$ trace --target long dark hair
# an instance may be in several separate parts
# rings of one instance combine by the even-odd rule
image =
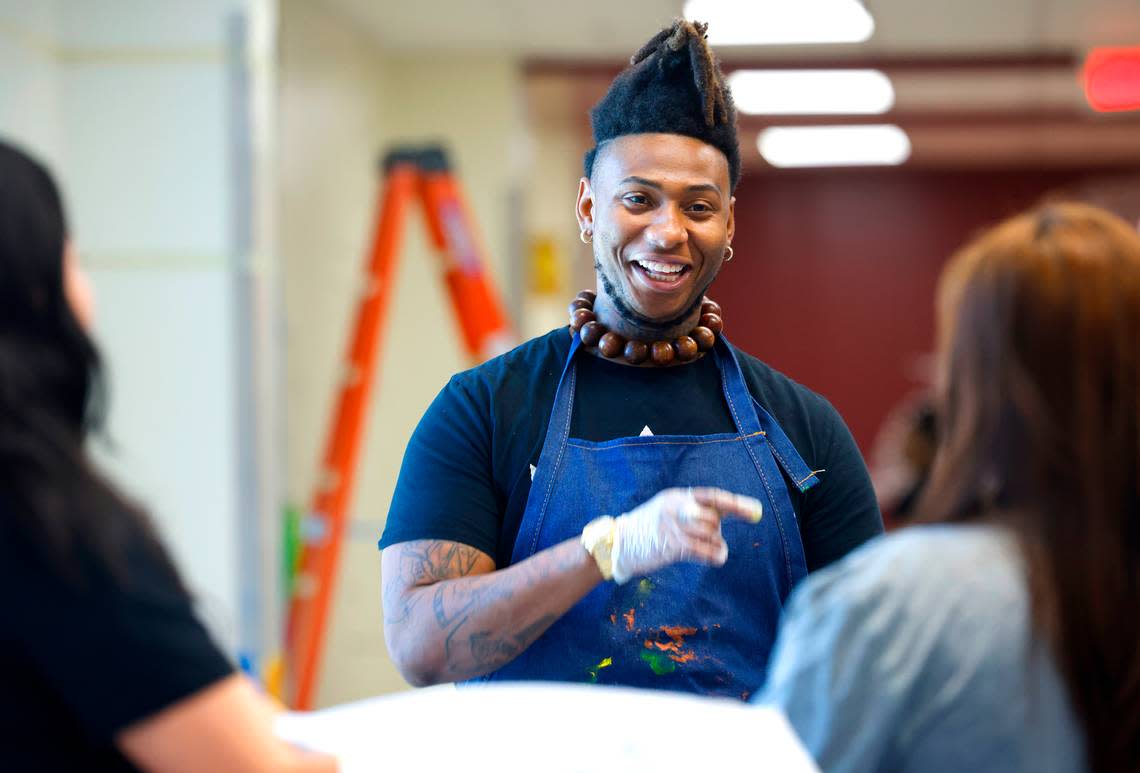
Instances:
[[[939,293],[942,365],[940,449],[920,509],[926,522],[997,521],[1009,525],[1018,536],[1027,561],[1035,627],[1050,645],[1084,729],[1091,770],[1140,770],[1140,235],[1115,215],[1081,204],[1052,204],[1003,223],[958,253],[944,274]]]
[[[68,579],[89,578],[93,569],[123,580],[129,551],[141,547],[166,559],[142,513],[113,490],[92,467],[83,448],[86,437],[104,426],[105,392],[99,353],[69,304],[64,288],[64,254],[68,233],[61,196],[47,169],[17,149],[0,141],[0,534],[41,553]]]

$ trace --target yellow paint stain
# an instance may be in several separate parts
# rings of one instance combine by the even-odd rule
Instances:
[[[597,683],[598,679],[598,675],[601,670],[612,665],[613,661],[611,657],[605,658],[593,667],[587,670],[587,682],[592,683]]]

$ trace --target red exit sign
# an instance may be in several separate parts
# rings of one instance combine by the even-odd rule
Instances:
[[[1140,46],[1132,47],[1096,48],[1090,51],[1085,61],[1082,73],[1082,80],[1086,98],[1094,110],[1108,112],[1140,110]]]

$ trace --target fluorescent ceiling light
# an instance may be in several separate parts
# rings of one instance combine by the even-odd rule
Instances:
[[[862,42],[869,39],[874,29],[874,20],[859,0],[686,0],[683,13],[686,19],[709,23],[708,39],[711,45],[753,45]]]
[[[880,71],[867,69],[851,70],[738,70],[728,76],[728,81],[737,109],[745,114],[876,114],[888,111],[894,105],[894,92],[890,79]]]
[[[776,167],[810,167],[902,164],[909,156],[911,148],[909,138],[899,127],[892,125],[859,125],[855,126],[773,127],[761,131],[757,141],[759,151],[767,162]]]

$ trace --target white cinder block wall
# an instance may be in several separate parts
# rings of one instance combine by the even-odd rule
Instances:
[[[114,479],[151,511],[201,604],[202,614],[229,653],[265,654],[274,648],[266,633],[276,627],[275,538],[264,533],[263,495],[256,486],[258,463],[251,456],[258,422],[240,421],[251,381],[238,349],[249,325],[250,253],[254,250],[247,196],[253,174],[246,112],[254,79],[242,74],[249,48],[243,36],[258,0],[39,0],[0,0],[0,134],[30,149],[50,164],[63,187],[74,237],[97,293],[97,335],[107,361],[111,387],[110,437],[114,447],[96,443],[95,449]]]
[[[288,481],[292,500],[307,505],[323,446],[345,345],[360,287],[364,251],[369,243],[377,207],[377,160],[382,150],[396,142],[443,141],[449,146],[498,287],[507,295],[512,216],[509,201],[521,165],[517,157],[521,120],[518,105],[520,77],[514,63],[505,58],[461,58],[433,55],[390,57],[352,21],[306,0],[285,0],[281,5],[280,130],[281,225],[280,238],[286,289],[287,325]],[[383,641],[377,540],[381,532],[405,445],[420,415],[452,374],[466,366],[435,256],[428,247],[422,215],[415,209],[408,221],[361,461],[350,540],[343,555],[317,702],[327,705],[406,687],[388,658]]]

